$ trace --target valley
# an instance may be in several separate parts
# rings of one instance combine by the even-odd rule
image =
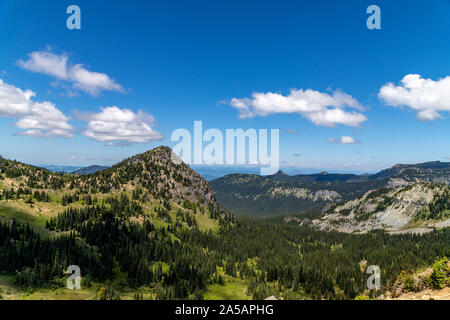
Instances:
[[[407,232],[411,230],[418,232],[428,232],[435,228],[444,228],[450,225],[449,205],[450,163],[440,162],[430,162],[421,164],[409,165],[400,164],[372,175],[332,174],[324,172],[318,174],[289,176],[281,171],[271,176],[263,176],[244,174],[236,174],[228,175],[210,182],[217,195],[218,201],[228,210],[234,214],[261,217],[285,216],[290,223],[306,224],[324,230],[334,229],[343,232],[366,232],[372,230],[381,229],[392,232]]]
[[[381,297],[392,297],[401,274],[412,274],[420,269],[429,268],[440,258],[450,255],[449,190],[446,177],[449,167],[443,163],[398,168],[372,176],[336,175],[323,173],[315,175],[288,176],[283,173],[265,177],[239,174],[224,177],[209,183],[184,163],[174,164],[171,160],[171,149],[160,147],[127,159],[109,168],[83,175],[52,172],[15,161],[0,158],[0,299],[58,300],[63,299],[97,300],[132,299],[205,299],[209,300],[262,299],[273,296],[279,299],[354,299],[371,295],[366,286],[366,266],[380,265],[384,285],[375,293]],[[64,271],[70,265],[79,265],[82,273],[82,287],[79,291],[65,288],[68,275]],[[409,231],[423,229],[427,231],[420,235]],[[444,290],[449,276],[444,269]],[[433,290],[432,282],[423,289]]]

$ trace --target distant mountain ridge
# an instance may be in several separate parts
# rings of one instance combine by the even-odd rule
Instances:
[[[308,174],[288,175],[280,170],[275,174],[267,177],[272,180],[292,182],[325,181],[353,181],[363,181],[390,178],[403,178],[411,180],[415,178],[429,182],[434,182],[434,180],[441,180],[438,182],[450,183],[450,162],[432,161],[428,162],[415,164],[397,164],[390,168],[382,170],[375,174],[364,174],[360,175],[347,173],[339,174],[324,172],[313,174]]]
[[[334,174],[326,172],[311,174],[287,175],[282,170],[271,176],[261,176],[254,174],[231,174],[209,182],[216,193],[218,201],[227,209],[236,214],[243,214],[257,216],[263,216],[293,214],[319,214],[331,206],[344,203],[362,196],[367,192],[385,187],[395,188],[404,187],[411,184],[423,182],[450,184],[450,163],[437,161],[417,164],[398,164],[388,169],[383,170],[375,174]]]
[[[449,184],[450,182],[450,162],[430,161],[432,162],[428,162],[416,164],[398,164],[388,169],[383,170],[376,174],[370,176],[370,179],[391,178],[403,179],[408,182],[439,182]]]
[[[97,172],[102,171],[109,168],[110,167],[97,165],[94,165],[90,166],[76,170],[70,173],[77,175],[87,175],[92,174]]]
[[[43,168],[48,170],[52,172],[58,172],[71,173],[78,170],[82,169],[84,167],[78,166],[73,166],[55,165],[37,165],[37,167]]]
[[[267,177],[272,180],[288,182],[302,182],[321,181],[325,181],[329,182],[336,181],[366,181],[369,179],[369,175],[344,174],[335,174],[326,172],[322,172],[314,174],[306,174],[288,175],[280,170],[275,174]]]

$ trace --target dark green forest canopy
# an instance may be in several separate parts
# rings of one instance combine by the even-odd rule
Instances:
[[[218,205],[208,184],[187,166],[169,163],[170,149],[160,148],[128,159],[113,167],[91,175],[79,176],[52,173],[46,170],[0,158],[0,178],[14,179],[16,186],[4,188],[0,194],[2,201],[32,206],[39,202],[58,202],[62,212],[48,220],[46,227],[51,237],[44,237],[28,226],[13,220],[0,224],[0,272],[14,278],[16,284],[25,290],[39,288],[59,288],[65,285],[63,271],[71,264],[79,265],[82,270],[84,285],[112,281],[118,268],[125,275],[127,285],[134,288],[151,287],[157,299],[202,299],[210,286],[224,285],[224,277],[241,281],[247,287],[246,295],[256,299],[263,299],[273,295],[290,299],[314,298],[319,299],[352,299],[366,291],[365,266],[377,265],[381,268],[382,291],[390,290],[401,271],[412,272],[420,268],[429,266],[438,258],[450,255],[450,228],[434,231],[423,235],[405,234],[393,235],[380,231],[363,234],[351,234],[325,231],[285,224],[282,218],[262,220],[231,216]],[[342,184],[338,181],[323,181],[320,175],[309,187],[314,191],[322,190],[323,185],[339,187],[342,194],[367,192],[358,186],[364,182],[358,181]],[[443,193],[435,198],[423,215],[438,219],[448,214],[449,193]],[[217,229],[200,229],[197,218],[200,214],[215,225]],[[364,187],[377,190],[379,183],[384,184],[384,176]],[[274,180],[259,182],[258,186],[263,189],[272,184]],[[260,205],[271,211],[273,203],[261,201]],[[246,190],[257,194],[260,190],[249,185]],[[276,184],[292,184],[292,181],[275,181]],[[147,211],[151,205],[155,205],[151,217]],[[400,174],[410,174],[411,169],[407,168]],[[278,203],[291,204],[281,197]],[[54,192],[59,192],[61,198],[55,199]],[[370,196],[385,192],[381,189]],[[297,187],[306,182],[295,182]],[[133,188],[123,190],[131,183]]]
[[[82,209],[69,209],[50,221],[47,228],[60,231],[70,231],[69,235],[51,240],[40,239],[30,228],[13,223],[1,225],[0,242],[1,270],[8,272],[20,270],[15,279],[22,286],[48,286],[52,284],[51,280],[61,277],[60,270],[66,265],[79,263],[90,281],[101,281],[111,276],[115,262],[128,274],[128,281],[132,286],[153,285],[159,286],[158,299],[182,299],[190,296],[201,297],[209,283],[220,281],[217,275],[217,266],[223,267],[225,274],[247,280],[249,294],[255,298],[262,298],[282,292],[301,292],[310,298],[351,299],[365,290],[367,276],[361,269],[361,262],[366,261],[368,265],[377,265],[381,267],[383,288],[388,290],[400,272],[430,265],[437,257],[448,256],[450,252],[450,229],[435,231],[421,236],[412,234],[394,235],[378,232],[361,235],[316,231],[309,228],[268,223],[263,221],[236,219],[216,211],[212,211],[212,217],[220,220],[220,233],[203,232],[194,227],[189,230],[175,224],[166,228],[156,229],[149,219],[140,224],[129,222],[124,215],[117,213],[124,211],[120,205],[112,206],[93,205]],[[163,272],[162,263],[170,267]],[[255,265],[249,264],[249,260],[256,261]]]

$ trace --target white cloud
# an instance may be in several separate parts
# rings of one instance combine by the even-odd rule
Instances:
[[[30,106],[32,103],[31,99],[35,94],[33,91],[29,90],[24,91],[12,85],[5,83],[0,78],[0,116],[7,117],[13,117],[22,116],[28,114],[30,110]]]
[[[79,95],[78,91],[74,91],[71,87],[65,84],[60,81],[52,81],[51,83],[50,81],[50,86],[55,89],[62,88],[64,91],[59,92],[60,97],[61,96],[70,97],[78,97]],[[53,94],[52,93],[49,89],[49,94]]]
[[[74,160],[87,160],[87,158],[83,156],[73,155],[69,157],[69,159]]]
[[[21,135],[40,137],[73,137],[72,131],[75,129],[68,122],[69,118],[64,115],[53,103],[47,101],[43,102],[36,102],[31,99],[36,95],[33,91],[29,90],[24,91],[12,85],[5,83],[0,78],[0,117],[14,117],[19,119],[15,126],[23,130],[16,134]]]
[[[347,168],[360,167],[361,165],[362,164],[358,163],[346,162],[348,163],[344,163],[343,166]]]
[[[368,119],[361,113],[353,111],[347,111],[343,108],[347,107],[363,111],[363,108],[356,99],[349,95],[340,91],[336,91],[331,95],[310,89],[306,90],[291,90],[289,95],[285,96],[281,94],[269,92],[267,93],[254,93],[251,98],[233,98],[230,103],[232,107],[236,108],[240,113],[240,118],[251,118],[257,116],[266,116],[278,113],[296,113],[301,115],[315,124],[322,126],[333,127],[339,124],[355,127],[359,127],[361,123]]]
[[[95,96],[100,92],[104,90],[109,91],[113,91],[124,92],[123,87],[119,84],[115,83],[115,81],[109,78],[109,76],[103,73],[93,72],[87,70],[83,68],[81,64],[78,64],[70,69],[70,76],[74,83],[74,87],[86,92],[90,94]]]
[[[380,99],[384,101],[388,105],[396,107],[406,106],[411,108],[417,112],[417,119],[421,121],[431,121],[443,117],[439,112],[446,111],[450,111],[450,76],[435,81],[431,79],[424,79],[421,75],[415,74],[409,74],[403,78],[398,86],[392,83],[388,83],[381,88],[378,95]]]
[[[88,122],[87,129],[83,134],[88,137],[101,142],[106,142],[106,145],[113,146],[121,145],[121,146],[133,143],[148,143],[155,140],[159,140],[163,138],[161,133],[154,131],[151,127],[156,119],[151,115],[140,111],[135,113],[127,109],[121,109],[116,106],[101,108],[102,112],[80,117],[90,121]]]
[[[52,53],[49,49],[45,51],[38,51],[30,53],[28,61],[18,60],[17,65],[22,68],[29,71],[40,73],[52,76],[58,79],[72,82],[74,88],[87,92],[91,95],[96,96],[103,91],[113,91],[124,92],[123,87],[119,84],[118,84],[105,73],[92,72],[84,68],[82,64],[78,64],[71,66],[68,61],[68,56],[64,53],[59,55]]]
[[[29,60],[26,61],[22,60],[18,60],[17,65],[22,68],[26,70],[38,73],[42,73],[48,75],[61,79],[68,79],[68,59],[67,54],[57,55],[49,51],[37,51],[29,54]]]
[[[355,139],[350,136],[343,136],[339,139],[330,138],[327,140],[331,143],[340,144],[355,144],[359,142],[355,140]]]
[[[21,118],[16,124],[17,127],[27,131],[17,133],[21,135],[48,137],[55,137],[59,136],[69,138],[73,137],[72,131],[74,128],[66,122],[70,119],[67,117],[50,102],[38,103],[36,102],[31,105],[29,114]]]

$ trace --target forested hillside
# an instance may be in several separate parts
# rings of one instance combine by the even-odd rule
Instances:
[[[97,172],[102,171],[108,168],[109,167],[103,166],[93,165],[88,167],[87,167],[76,170],[72,172],[72,174],[81,175],[86,175],[93,174]]]
[[[383,188],[371,191],[359,198],[331,208],[320,218],[312,221],[312,225],[317,226],[322,229],[335,229],[344,232],[365,232],[376,229],[380,229],[397,232],[406,231],[426,232],[438,228],[444,228],[450,226],[450,186],[438,183],[414,183],[405,187],[395,188]]]
[[[248,174],[232,174],[214,180],[210,183],[217,195],[217,199],[226,209],[235,214],[256,216],[291,215],[298,215],[317,216],[321,213],[328,210],[331,206],[339,205],[362,196],[369,191],[377,190],[387,187],[396,189],[411,185],[411,184],[427,182],[432,183],[450,184],[450,163],[436,161],[412,165],[400,164],[372,175],[334,174],[323,172],[317,174],[289,176],[281,171],[271,176],[263,176]]]
[[[272,296],[285,299],[351,299],[367,294],[365,268],[370,265],[381,266],[383,288],[376,295],[392,290],[401,272],[413,272],[419,268],[430,266],[437,259],[450,255],[450,228],[438,230],[422,235],[407,234],[391,235],[381,230],[364,234],[353,234],[315,230],[308,227],[254,219],[237,218],[227,212],[216,202],[214,193],[208,183],[186,165],[177,165],[171,162],[171,150],[163,147],[132,157],[106,170],[85,176],[57,174],[14,161],[0,159],[0,298],[8,299],[263,299]],[[70,265],[80,265],[83,279],[81,290],[69,290],[64,287],[68,276],[64,271]],[[431,216],[446,209],[444,200],[436,197],[421,214]],[[315,192],[316,197],[329,197],[333,194]]]
[[[233,174],[209,182],[217,195],[218,201],[228,210],[234,214],[255,216],[259,217],[290,214],[317,215],[325,208],[337,203],[341,203],[358,197],[370,190],[380,188],[386,184],[388,180],[348,180],[337,177],[327,180],[322,175],[314,176],[289,176],[282,174],[267,177],[245,174]]]

